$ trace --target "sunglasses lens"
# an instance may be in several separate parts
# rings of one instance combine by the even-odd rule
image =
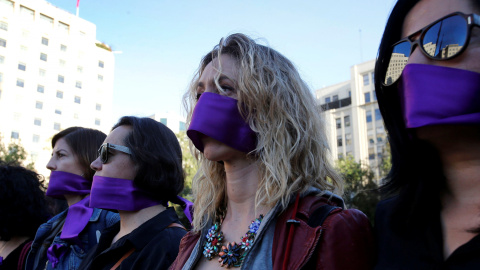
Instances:
[[[102,163],[104,163],[105,164],[108,160],[108,149],[107,145],[102,145],[100,149],[100,156]]]
[[[385,78],[384,84],[388,86],[391,85],[397,81],[407,63],[410,53],[411,47],[409,41],[405,41],[393,46],[393,50],[387,70]]]
[[[456,15],[444,19],[431,26],[425,33],[422,42],[422,47],[427,54],[436,59],[447,59],[456,55],[462,48],[465,45],[467,37],[468,27],[466,20],[460,15]]]

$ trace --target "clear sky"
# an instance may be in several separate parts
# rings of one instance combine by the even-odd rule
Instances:
[[[232,33],[241,32],[262,40],[294,62],[304,79],[314,91],[322,87],[349,80],[351,66],[375,58],[387,17],[396,0],[336,0],[332,1],[320,0],[298,1],[284,0],[139,0],[80,0],[80,17],[97,25],[97,39],[111,46],[114,51],[122,51],[122,54],[116,54],[113,107],[114,121],[124,115],[148,116],[154,113],[173,111],[185,115],[181,99],[202,57],[217,44],[220,38]],[[47,0],[52,4],[74,14],[76,9],[76,0]]]

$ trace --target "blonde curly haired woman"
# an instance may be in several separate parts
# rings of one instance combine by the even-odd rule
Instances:
[[[189,113],[189,127],[187,134],[197,149],[196,153],[201,166],[193,182],[195,205],[193,228],[182,240],[179,255],[170,269],[213,269],[222,266],[249,269],[370,269],[372,264],[373,242],[370,224],[364,214],[357,210],[343,210],[343,200],[338,196],[342,191],[342,181],[327,160],[327,141],[319,109],[310,90],[292,63],[277,51],[257,43],[246,35],[234,34],[224,39],[204,57],[185,99]]]

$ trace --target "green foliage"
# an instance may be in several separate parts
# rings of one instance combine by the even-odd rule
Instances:
[[[196,160],[191,153],[189,147],[189,143],[190,141],[185,132],[183,131],[176,134],[176,135],[181,147],[182,153],[182,165],[185,175],[185,185],[183,191],[179,194],[184,198],[190,201],[193,201],[192,186],[192,180],[198,169],[198,164]],[[185,216],[181,207],[175,206],[177,214],[182,222],[186,225],[189,224],[188,220]]]
[[[23,166],[28,169],[33,170],[34,170],[34,164],[33,162],[26,164],[27,155],[28,155],[26,151],[21,144],[13,141],[9,143],[5,148],[5,146],[1,140],[0,141],[0,160],[5,162],[15,164],[13,165]]]
[[[373,222],[376,206],[380,199],[379,193],[377,189],[378,187],[374,180],[374,174],[370,167],[357,162],[354,160],[353,156],[350,155],[345,158],[339,159],[337,162],[337,169],[343,177],[345,182],[344,195],[345,202],[348,208],[355,208],[364,212]]]
[[[390,145],[387,141],[387,143],[383,149],[382,153],[382,157],[380,161],[379,166],[380,172],[382,177],[384,177],[388,174],[390,170],[392,165],[391,162],[391,150]]]

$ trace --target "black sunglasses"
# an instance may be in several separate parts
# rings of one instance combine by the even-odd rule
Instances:
[[[98,150],[98,154],[101,159],[102,163],[105,164],[108,162],[109,157],[108,152],[108,148],[112,149],[131,155],[132,153],[130,149],[128,147],[114,144],[107,143],[103,143]]]
[[[468,45],[471,34],[471,28],[474,26],[480,26],[480,16],[476,14],[467,15],[460,12],[455,12],[435,21],[422,29],[400,40],[392,46],[393,49],[383,84],[389,86],[395,83],[401,75],[415,46],[419,45],[420,49],[424,55],[433,60],[449,60],[461,54]],[[414,40],[412,39],[418,35],[418,39]]]

